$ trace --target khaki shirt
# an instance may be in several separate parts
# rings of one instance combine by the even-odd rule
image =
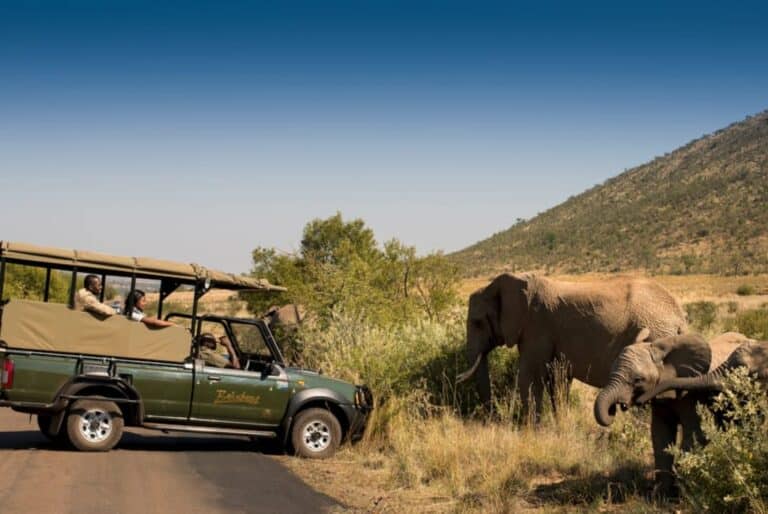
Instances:
[[[82,288],[76,292],[74,306],[76,311],[86,311],[102,315],[107,317],[115,314],[115,310],[111,307],[105,304],[100,302],[96,296],[92,292],[85,288]]]
[[[199,354],[199,358],[203,359],[207,365],[209,365],[221,368],[229,367],[232,365],[228,359],[218,352],[209,348],[201,348]]]

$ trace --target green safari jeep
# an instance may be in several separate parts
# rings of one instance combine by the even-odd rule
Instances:
[[[198,313],[199,301],[210,289],[273,291],[283,289],[261,280],[218,272],[197,266],[152,259],[119,257],[2,241],[0,245],[0,299],[4,289],[7,265],[39,266],[47,270],[41,299],[3,299],[0,316],[0,405],[35,415],[44,436],[85,451],[107,451],[119,443],[125,425],[159,430],[247,436],[274,439],[300,456],[312,458],[331,457],[343,441],[361,437],[374,400],[368,387],[353,384],[287,365],[268,325],[261,320]],[[162,318],[163,300],[182,285],[194,292],[191,313],[170,313],[164,317],[175,325],[159,329],[130,319],[131,312],[104,317],[73,309],[78,274],[116,277],[130,284],[130,291],[136,290],[136,281],[156,280],[159,284],[158,318]],[[217,367],[202,358],[201,342],[212,333],[228,339],[240,367]],[[69,305],[48,301],[52,270],[71,272]]]

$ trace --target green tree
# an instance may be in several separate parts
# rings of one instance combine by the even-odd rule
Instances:
[[[3,297],[6,299],[11,298],[43,301],[46,271],[42,268],[8,263],[6,267]],[[68,274],[57,271],[52,271],[49,289],[49,300],[58,303],[64,303],[68,302],[69,282]]]
[[[412,320],[421,316],[436,320],[457,301],[456,289],[458,270],[440,252],[418,258],[415,249],[394,239],[379,247],[373,232],[362,220],[343,221],[342,214],[338,213],[326,219],[314,219],[305,226],[299,252],[295,255],[279,254],[274,249],[256,248],[253,252],[253,274],[287,287],[287,292],[271,296],[259,295],[244,295],[252,312],[262,314],[271,304],[292,302],[303,305],[323,324],[339,316],[381,326]]]

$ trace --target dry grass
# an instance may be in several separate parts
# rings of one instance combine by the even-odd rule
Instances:
[[[376,433],[359,444],[343,448],[335,458],[327,461],[311,461],[290,457],[277,457],[311,486],[343,503],[343,512],[389,513],[455,512],[460,513],[553,512],[668,512],[679,509],[677,505],[659,504],[650,491],[652,461],[647,414],[620,414],[611,430],[600,429],[594,421],[592,411],[595,389],[575,382],[570,401],[558,418],[548,414],[539,427],[520,426],[507,422],[485,422],[459,417],[447,410],[436,410],[424,404],[418,396],[408,398],[398,397],[377,412]],[[730,302],[739,310],[758,307],[768,301],[768,275],[743,277],[693,276],[653,276],[683,303],[712,301],[723,311]],[[232,309],[233,299],[213,295],[204,300],[205,310]],[[461,286],[465,295],[486,284],[489,280],[467,280]],[[751,284],[760,295],[738,297],[735,290],[742,284]],[[556,278],[575,281],[598,279],[605,275],[556,276]]]
[[[455,512],[459,513],[548,512],[668,512],[680,509],[678,505],[659,503],[651,491],[652,456],[647,417],[620,414],[611,430],[600,429],[594,421],[592,411],[595,389],[576,383],[568,410],[555,420],[550,414],[538,428],[522,427],[506,422],[488,423],[460,418],[448,412],[438,412],[428,416],[410,414],[406,411],[382,414],[388,418],[386,434],[342,451],[337,458],[324,462],[308,462],[291,457],[283,461],[312,486],[345,504],[350,512]],[[768,302],[768,275],[741,277],[699,276],[653,276],[682,303],[712,300],[722,312],[730,302],[739,310],[754,308]],[[489,280],[466,280],[460,290],[466,295],[487,284]],[[751,284],[762,295],[738,296],[735,291],[742,284]],[[577,281],[601,279],[606,275],[555,276],[556,279]]]
[[[283,462],[316,489],[343,502],[349,512],[437,512],[482,513],[584,511],[651,511],[658,507],[645,497],[649,494],[650,450],[649,432],[645,421],[629,414],[622,417],[610,431],[598,428],[592,419],[591,404],[595,390],[585,386],[577,388],[576,397],[582,399],[556,418],[550,415],[537,427],[461,419],[447,412],[439,412],[425,417],[402,411],[389,424],[386,441],[369,441],[343,451],[329,462],[311,462],[284,457]]]
[[[252,317],[251,313],[248,311],[246,303],[238,298],[238,293],[224,290],[211,290],[202,297],[200,301],[199,308],[202,312],[214,313],[224,315],[242,317]],[[165,301],[164,305],[171,305],[185,312],[191,312],[194,296],[193,291],[177,291],[168,296]],[[147,293],[147,299],[150,304],[155,304],[159,297],[158,293]],[[167,307],[163,308],[167,313]]]

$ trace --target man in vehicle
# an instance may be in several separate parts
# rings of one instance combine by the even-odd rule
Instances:
[[[101,302],[99,299],[102,289],[101,279],[97,275],[89,274],[84,279],[84,287],[77,291],[74,300],[74,309],[80,311],[86,311],[97,315],[102,318],[109,317],[115,314],[115,310],[111,307]]]
[[[231,342],[225,335],[217,339],[212,333],[202,333],[199,338],[199,352],[198,357],[204,360],[207,365],[222,368],[228,368],[241,369],[239,361]],[[216,350],[218,343],[225,347],[229,355],[229,360]]]

